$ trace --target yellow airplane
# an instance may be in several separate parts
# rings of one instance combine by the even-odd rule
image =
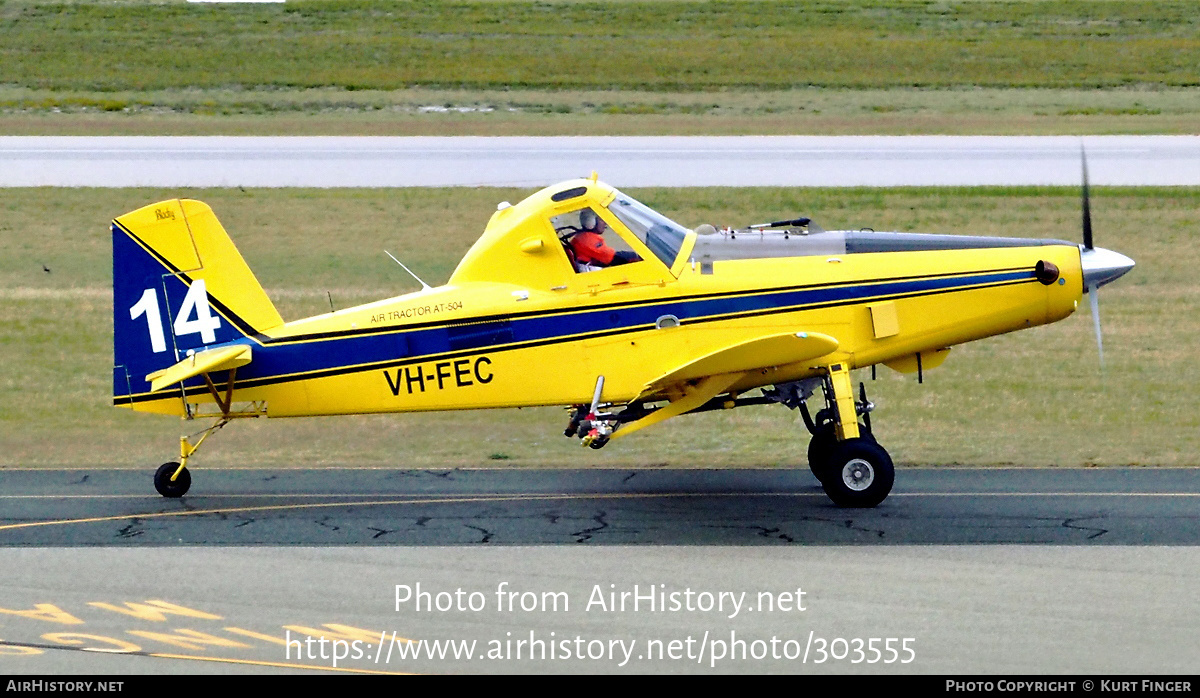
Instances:
[[[208,436],[234,418],[306,416],[555,405],[572,406],[567,434],[594,448],[683,413],[775,402],[799,409],[810,432],[809,465],[835,504],[870,508],[885,500],[895,480],[891,457],[871,436],[869,403],[861,382],[856,396],[850,371],[879,364],[920,375],[942,363],[952,345],[1063,319],[1075,310],[1083,295],[1129,271],[1132,259],[1092,245],[1084,169],[1084,244],[1032,239],[821,230],[807,218],[719,231],[708,225],[690,230],[592,176],[551,186],[514,205],[501,203],[446,285],[292,322],[284,322],[207,204],[192,200],[163,201],[120,216],[112,224],[114,269],[114,405],[139,411],[215,419],[197,438],[180,438],[181,459],[158,468],[154,486],[165,497],[181,497],[190,487],[189,459]],[[820,392],[826,405],[812,416],[806,400]]]

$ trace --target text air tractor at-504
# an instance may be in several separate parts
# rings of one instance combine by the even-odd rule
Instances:
[[[593,177],[546,188],[515,205],[502,203],[446,285],[293,322],[284,322],[208,206],[191,200],[162,201],[113,221],[115,357],[114,404],[136,410],[215,419],[199,438],[181,438],[181,459],[158,468],[154,485],[163,496],[181,497],[190,485],[188,459],[210,433],[237,417],[329,415],[552,405],[572,406],[567,434],[594,448],[684,413],[776,402],[799,409],[810,432],[809,464],[832,500],[842,506],[875,506],[893,487],[893,461],[873,436],[865,390],[853,387],[850,370],[879,364],[919,374],[940,364],[952,345],[1066,318],[1083,297],[1133,267],[1131,259],[1093,246],[1085,204],[1084,245],[1052,240],[819,230],[805,218],[720,232],[707,225],[691,231]],[[806,402],[819,392],[825,403],[811,414]]]

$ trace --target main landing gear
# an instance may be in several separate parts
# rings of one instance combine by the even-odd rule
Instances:
[[[731,408],[744,405],[780,403],[792,409],[799,409],[812,436],[808,449],[809,466],[831,500],[838,506],[860,508],[876,507],[887,497],[894,483],[894,467],[888,452],[877,443],[871,429],[870,413],[875,406],[866,399],[865,386],[860,383],[856,400],[847,364],[840,363],[825,367],[825,376],[763,388],[761,397],[740,398],[727,391],[738,375],[713,375],[690,386],[691,390],[663,407],[650,407],[642,403],[631,403],[618,413],[603,411],[609,406],[600,401],[605,378],[598,377],[592,403],[572,405],[570,420],[564,434],[568,437],[579,437],[584,447],[601,448],[612,439],[617,428],[623,429],[617,436],[679,414]],[[819,387],[825,399],[825,407],[812,418],[805,402]]]
[[[797,400],[802,416],[812,436],[808,449],[809,466],[834,504],[845,507],[866,508],[877,506],[888,496],[894,483],[894,467],[888,452],[877,443],[871,431],[870,414],[875,406],[866,399],[865,385],[859,384],[859,400],[855,400],[848,368],[843,364],[832,365],[821,383],[826,405],[812,418],[803,399]]]

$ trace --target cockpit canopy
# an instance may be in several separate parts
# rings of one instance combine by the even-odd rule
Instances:
[[[971,249],[1070,243],[1011,238],[856,231],[822,231],[805,225],[803,230],[781,223],[782,229],[770,229],[772,224],[719,232],[707,225],[707,234],[698,235],[626,194],[593,178],[569,181],[543,189],[514,205],[501,202],[481,237],[464,256],[449,283],[489,282],[552,290],[574,289],[583,292],[669,282],[679,277],[688,261],[698,264],[702,273],[711,273],[713,263],[731,260],[953,249]],[[573,242],[580,235],[603,250],[600,261],[577,259]]]
[[[481,237],[469,251],[451,278],[450,282],[487,281],[553,288],[570,281],[576,274],[603,269],[609,262],[582,263],[576,260],[572,247],[576,237],[591,235],[590,240],[615,252],[622,263],[620,273],[629,282],[666,280],[690,247],[693,232],[626,194],[593,179],[567,182],[541,190],[515,205],[501,203]]]
[[[659,259],[669,268],[676,262],[687,236],[690,231],[686,228],[639,202],[634,198],[614,189],[615,198],[609,205],[608,209]]]

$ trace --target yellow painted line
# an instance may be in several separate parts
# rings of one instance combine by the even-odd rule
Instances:
[[[154,653],[139,651],[126,651],[109,649],[83,648],[12,641],[0,641],[0,646],[49,650],[81,651],[85,652],[119,654],[134,656],[201,661],[287,668],[363,674],[396,675],[415,675],[411,672],[401,672],[301,664],[257,660],[162,653]]]
[[[824,493],[709,493],[705,494],[689,493],[664,493],[654,494],[621,493],[617,494],[560,494],[484,495],[453,497],[396,499],[364,502],[345,502],[309,503],[202,509],[167,512],[134,513],[111,516],[55,520],[2,525],[0,531],[47,526],[104,522],[134,519],[151,519],[212,514],[226,514],[340,507],[353,507],[387,505],[472,503],[518,501],[545,501],[579,499],[620,499],[706,497],[777,496],[783,497],[812,496],[825,497]]]
[[[1072,497],[1200,497],[1200,493],[1188,492],[1181,493],[1177,492],[976,492],[946,493],[931,492],[927,493],[891,493],[888,498],[897,497],[1061,497],[1065,496]]]
[[[193,501],[211,499],[255,499],[266,498],[281,499],[285,498],[308,499],[320,499],[341,498],[362,499],[403,496],[405,495],[381,493],[359,494],[220,494],[198,495],[189,496],[185,501]],[[156,494],[119,495],[113,494],[97,494],[95,495],[0,495],[0,500],[18,499],[23,500],[47,500],[70,499],[80,500],[95,499],[148,499],[162,501],[164,498]],[[418,499],[421,495],[409,495]],[[361,502],[347,502],[347,504],[357,504]],[[584,498],[588,495],[577,495]]]
[[[1060,496],[1089,497],[1200,497],[1200,492],[1041,492],[892,492],[888,498],[899,497],[1056,497]],[[384,493],[263,493],[259,494],[232,493],[224,494],[191,495],[187,501],[211,499],[323,499],[336,498],[367,499],[402,495],[391,495]],[[687,493],[657,493],[579,494],[513,495],[513,497],[573,497],[584,499],[617,496],[627,497],[704,496],[732,497],[737,496],[753,497],[776,496],[818,496],[820,492],[713,493],[691,492]],[[162,496],[155,494],[76,494],[72,495],[0,495],[0,500],[121,499],[139,499],[162,500]],[[503,497],[500,495],[477,495],[481,497]],[[367,502],[367,504],[388,503],[390,501]],[[420,495],[409,495],[421,502]],[[361,504],[361,502],[346,502],[345,504]],[[298,506],[316,506],[299,504]]]
[[[294,664],[290,663],[202,656],[155,653],[151,653],[145,656],[162,658],[201,661],[273,667],[301,669],[345,673],[384,675],[415,675],[411,672],[400,672],[315,665]]]
[[[275,472],[370,471],[423,472],[485,471],[526,472],[575,472],[583,469],[529,465],[482,466],[476,465],[433,465],[409,467],[371,465],[288,466],[268,464],[256,466],[235,466],[203,465],[204,471],[241,472]],[[926,473],[943,471],[966,472],[1027,471],[1036,472],[1097,472],[1127,470],[1142,472],[1196,470],[1197,465],[1174,465],[1128,466],[1122,465],[1063,467],[985,465],[931,466],[900,466],[897,471]],[[691,466],[647,467],[632,465],[589,469],[588,472],[782,472],[798,470],[797,466],[782,466],[775,468],[724,466]],[[133,471],[150,472],[145,466],[81,466],[77,467],[51,466],[21,466],[0,464],[0,472],[126,472]]]
[[[649,499],[712,497],[730,498],[735,497],[802,497],[825,498],[824,492],[739,493],[735,492],[690,493],[635,493],[478,495],[454,497],[416,497],[367,501],[305,503],[200,509],[179,511],[135,513],[110,516],[30,522],[0,526],[0,531],[47,526],[93,523],[134,519],[153,519],[214,514],[228,514],[342,507],[387,506],[418,504],[442,504],[525,501]],[[1037,492],[1027,493],[963,492],[959,493],[894,493],[889,497],[1061,497],[1065,496],[1086,497],[1200,497],[1200,493],[1149,493]]]

